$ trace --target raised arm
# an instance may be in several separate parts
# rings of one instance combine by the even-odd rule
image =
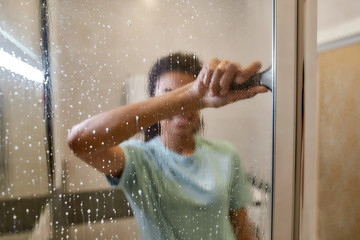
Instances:
[[[119,107],[106,112],[101,113],[86,120],[75,126],[68,135],[67,143],[74,153],[77,156],[100,171],[108,175],[119,176],[124,166],[125,160],[123,151],[119,146],[120,143],[128,139],[143,129],[163,119],[189,111],[210,107],[219,107],[241,99],[249,98],[259,93],[267,91],[265,87],[255,87],[247,90],[237,91],[229,91],[230,84],[234,81],[241,83],[259,71],[261,66],[259,62],[252,63],[249,67],[242,69],[236,65],[225,60],[219,61],[216,59],[211,59],[203,68],[195,81],[165,94],[140,102]]]
[[[154,97],[144,101],[119,107],[106,112],[101,113],[86,120],[77,125],[73,128],[68,136],[67,142],[69,146],[75,154],[77,156],[100,171],[108,175],[118,175],[121,171],[124,164],[124,154],[118,145],[131,137],[141,130],[141,128],[145,128],[161,120],[190,110],[202,108],[202,104],[199,98],[191,91],[192,85],[189,84],[170,92],[157,97]]]

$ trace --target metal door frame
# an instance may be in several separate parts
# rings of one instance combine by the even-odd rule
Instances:
[[[317,1],[293,0],[274,0],[273,37],[274,94],[273,135],[273,198],[272,221],[272,239],[314,239],[316,234],[316,112],[316,29]]]

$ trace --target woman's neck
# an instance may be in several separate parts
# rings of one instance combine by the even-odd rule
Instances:
[[[184,136],[175,136],[171,134],[161,134],[160,138],[162,143],[168,148],[172,150],[172,151],[184,156],[189,156],[193,154],[195,150],[195,140],[194,135]]]

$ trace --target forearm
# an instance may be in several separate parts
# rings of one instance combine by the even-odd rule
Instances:
[[[88,153],[96,149],[107,148],[117,145],[131,137],[143,129],[159,121],[181,113],[203,108],[202,103],[196,93],[192,89],[192,82],[180,88],[156,97],[140,102],[123,106],[94,116],[75,126],[71,131],[68,137],[68,143],[74,152],[80,154],[85,151]]]
[[[230,220],[233,226],[236,239],[240,240],[253,240],[257,239],[250,220],[245,209],[243,208],[236,211],[230,211]]]
[[[239,81],[255,74],[260,69],[261,63],[254,64],[247,68],[240,70],[233,64],[224,65],[227,61],[218,62],[214,60],[202,69],[196,80],[184,86],[141,102],[127,105],[99,114],[79,124],[72,129],[68,137],[68,144],[75,154],[86,156],[96,151],[98,154],[102,150],[115,146],[128,139],[143,129],[159,121],[179,114],[204,108],[205,107],[220,107],[239,100],[255,96],[258,93],[267,91],[265,87],[256,87],[242,91],[228,91],[230,83],[233,81],[240,83]]]

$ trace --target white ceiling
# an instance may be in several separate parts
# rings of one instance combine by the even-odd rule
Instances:
[[[323,44],[336,41],[353,36],[360,35],[360,0],[318,0],[318,44]]]
[[[332,26],[351,21],[360,17],[360,0],[318,0],[318,27],[320,31],[324,29],[334,27]]]

